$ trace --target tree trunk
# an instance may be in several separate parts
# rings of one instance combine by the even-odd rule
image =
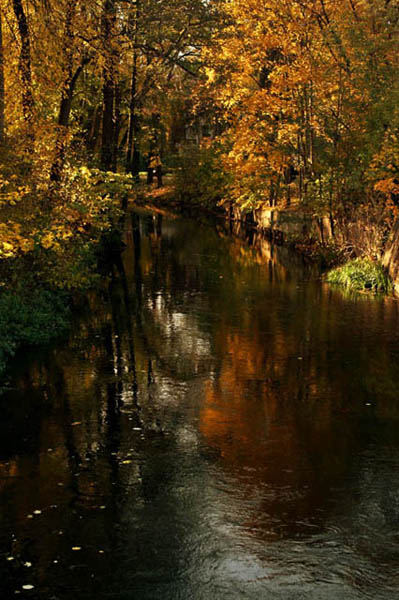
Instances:
[[[157,186],[159,188],[161,188],[163,185],[163,178],[162,165],[160,164],[158,164],[156,168]]]
[[[153,164],[154,164],[154,158],[152,153],[151,151],[147,157],[147,185],[152,185],[154,182],[154,176],[155,172]]]
[[[139,142],[139,127],[137,111],[137,74],[138,76],[137,66],[138,54],[137,56],[138,33],[139,28],[138,21],[140,14],[139,0],[136,0],[134,18],[133,59],[131,83],[130,95],[129,118],[128,138],[127,159],[127,171],[131,173],[138,181],[139,177],[140,163]]]
[[[87,137],[87,141],[86,143],[88,152],[93,156],[98,149],[99,143],[99,132],[101,127],[102,111],[102,105],[99,104],[94,108],[91,119],[91,122]]]
[[[69,121],[75,87],[79,77],[83,70],[83,64],[81,64],[76,71],[64,90],[60,105],[58,120],[58,129],[55,158],[51,169],[50,180],[56,182],[60,180],[64,164],[66,148],[67,134],[67,130],[69,126]]]
[[[154,181],[154,169],[151,165],[152,161],[152,156],[149,156],[148,160],[147,173],[147,185],[152,185]]]
[[[102,26],[103,40],[103,46],[105,54],[105,64],[103,70],[103,107],[102,130],[101,161],[101,168],[106,171],[112,170],[115,152],[114,148],[115,138],[115,117],[114,113],[115,105],[115,57],[112,45],[112,37],[114,30],[116,18],[115,5],[115,0],[105,0],[103,8]]]
[[[393,282],[394,286],[395,293],[399,296],[399,219],[396,219],[392,228],[390,238],[387,245],[383,258],[383,265],[387,270]]]
[[[83,70],[84,66],[89,60],[83,59],[81,63],[73,74],[74,50],[74,42],[73,19],[77,3],[77,0],[70,0],[67,5],[64,38],[63,51],[66,61],[66,69],[64,81],[61,94],[61,99],[58,117],[58,129],[56,145],[55,158],[51,168],[50,179],[54,182],[58,182],[61,178],[65,158],[67,139],[67,132],[72,105],[73,97],[76,84]]]
[[[25,13],[22,4],[22,0],[13,0],[14,13],[18,24],[18,29],[20,37],[21,47],[19,62],[19,69],[22,86],[22,104],[24,118],[27,129],[27,136],[31,143],[34,141],[33,120],[33,115],[34,103],[32,82],[31,61],[31,44],[29,28]]]
[[[139,129],[136,98],[137,90],[136,88],[137,84],[137,55],[135,50],[133,63],[132,74],[130,98],[128,139],[127,160],[127,171],[131,173],[136,178],[138,178],[140,165],[139,142]]]
[[[114,93],[114,84],[106,68],[104,71],[103,98],[102,138],[101,153],[101,166],[103,170],[110,171],[112,168],[114,153],[114,138],[115,140],[114,129],[115,125],[114,120],[114,102],[115,98]]]
[[[119,83],[116,83],[114,91],[114,131],[113,150],[112,165],[112,169],[115,173],[117,170],[119,142],[119,137],[121,129],[121,102],[122,98],[121,93],[121,89]]]
[[[4,142],[5,132],[5,91],[4,68],[4,53],[3,48],[2,25],[2,14],[0,9],[0,144]]]

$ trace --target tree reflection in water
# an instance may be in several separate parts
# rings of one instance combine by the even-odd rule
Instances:
[[[19,356],[1,401],[3,418],[0,424],[0,588],[4,597],[11,597],[30,578],[38,598],[154,598],[260,598],[267,594],[286,599],[305,592],[309,598],[359,598],[359,593],[390,600],[397,581],[398,459],[398,303],[389,299],[346,297],[320,283],[317,272],[283,248],[274,247],[253,231],[250,246],[244,232],[233,229],[233,236],[222,227],[133,213],[128,217],[125,253],[115,257],[110,280],[100,293],[89,295],[86,310],[65,343]]]

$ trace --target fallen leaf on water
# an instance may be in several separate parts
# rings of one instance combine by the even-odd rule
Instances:
[[[73,549],[71,550],[76,551],[80,551],[81,549],[81,547],[76,546],[71,548]]]
[[[82,424],[82,422],[78,421],[74,422],[70,425],[74,426],[77,426]]]
[[[28,568],[32,566],[32,563],[30,562],[26,562],[25,561],[24,566],[28,567]]]
[[[21,587],[25,590],[29,590],[34,589],[34,586],[30,584],[26,584]]]
[[[42,511],[40,510],[35,510],[34,513],[36,515],[42,514]]]
[[[7,557],[7,561],[13,561],[14,559],[14,557],[10,556],[11,557]]]
[[[126,460],[122,461],[122,464],[131,464],[132,461],[130,460]]]

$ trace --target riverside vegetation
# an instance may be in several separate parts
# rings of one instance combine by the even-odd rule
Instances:
[[[345,264],[330,271],[326,278],[327,282],[340,285],[348,289],[359,291],[368,290],[379,292],[389,293],[392,289],[392,285],[382,265],[367,259],[358,258],[350,261]]]
[[[238,219],[250,219],[255,225],[268,215],[290,210],[312,220],[314,227],[302,232],[300,243],[319,246],[353,263],[328,279],[366,288],[389,290],[381,270],[361,284],[358,270],[369,273],[382,260],[391,273],[396,273],[399,187],[399,5],[389,0],[267,0],[261,3],[254,0],[160,0],[103,1],[57,0],[51,3],[15,0],[0,0],[0,256],[1,366],[19,344],[40,341],[65,328],[71,296],[95,284],[98,249],[107,232],[118,230],[129,198],[135,199],[142,170],[147,172],[147,184],[163,185],[163,170],[175,170],[176,197],[197,206],[223,210]]]

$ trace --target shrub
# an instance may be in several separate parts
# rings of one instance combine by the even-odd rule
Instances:
[[[4,369],[9,357],[13,356],[19,347],[25,345],[31,346],[45,343],[65,331],[69,323],[69,309],[68,296],[63,292],[38,289],[33,292],[29,291],[13,293],[9,291],[3,292],[0,296],[0,374]]]
[[[360,291],[365,290],[372,290],[387,293],[392,290],[392,285],[382,265],[369,259],[359,258],[348,262],[342,266],[334,269],[329,272],[326,279],[328,283],[337,284],[349,289]]]

